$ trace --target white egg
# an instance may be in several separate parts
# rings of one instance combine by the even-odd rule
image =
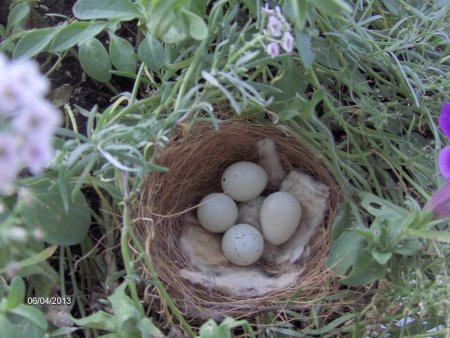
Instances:
[[[236,204],[229,196],[219,193],[213,193],[208,195],[201,200],[200,205],[197,210],[197,216],[200,223],[205,229],[215,233],[223,233],[236,223],[238,216],[238,209]]]
[[[264,249],[264,241],[260,232],[255,228],[247,224],[238,224],[228,229],[224,235],[222,241],[222,249],[225,256],[231,263],[241,266],[247,266],[252,264],[260,258]]]
[[[222,176],[221,183],[222,189],[233,199],[237,201],[249,201],[260,195],[267,185],[268,177],[264,169],[260,166],[251,162],[237,162],[226,169]]]
[[[284,243],[291,237],[299,225],[302,213],[301,205],[296,197],[286,192],[277,192],[268,196],[262,204],[260,217],[262,230],[265,237],[271,244],[278,245]]]

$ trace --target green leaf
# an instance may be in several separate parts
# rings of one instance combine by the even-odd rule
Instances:
[[[332,329],[335,328],[340,325],[347,322],[356,317],[359,316],[359,313],[351,313],[344,315],[336,319],[322,328],[314,329],[306,331],[309,335],[321,335],[327,333]],[[303,334],[302,337],[304,336]]]
[[[19,304],[18,306],[13,309],[9,310],[9,312],[13,313],[19,316],[23,317],[27,319],[39,328],[44,329],[42,330],[47,330],[48,326],[48,323],[43,313],[37,309],[31,306],[23,304]]]
[[[302,63],[305,68],[305,69],[309,69],[311,66],[316,56],[316,54],[312,51],[311,46],[311,37],[309,33],[300,31],[296,28],[295,30],[295,34],[298,47],[299,53]]]
[[[7,38],[8,36],[8,34],[4,26],[2,25],[0,25],[0,36],[4,37],[2,38]]]
[[[186,20],[183,16],[178,16],[178,17],[168,29],[165,33],[161,38],[163,40],[167,43],[176,43],[184,40],[188,38],[189,36],[189,28],[188,24]]]
[[[206,14],[206,1],[204,0],[190,0],[188,7],[191,12],[193,12],[201,17],[204,17]]]
[[[232,94],[221,84],[219,82],[214,76],[209,73],[205,71],[201,72],[203,78],[207,81],[214,86],[215,86],[223,92],[238,115],[240,115],[242,111],[242,110],[238,103]]]
[[[387,265],[380,265],[374,258],[367,250],[362,250],[358,255],[352,269],[350,274],[346,277],[339,280],[341,283],[348,286],[359,286],[367,284],[375,281],[384,277],[387,269]]]
[[[416,238],[405,238],[401,240],[400,240],[398,244],[395,246],[394,253],[406,256],[408,255],[412,255],[418,252],[423,246],[421,242]]]
[[[88,231],[90,224],[90,213],[85,199],[82,193],[78,191],[75,194],[75,199],[73,202],[69,200],[69,210],[66,212],[64,208],[64,204],[61,198],[59,188],[54,186],[52,190],[48,191],[49,185],[42,185],[28,188],[32,201],[31,205],[21,209],[20,213],[24,221],[30,229],[38,227],[44,232],[44,241],[51,244],[66,246],[78,244],[84,239]],[[73,192],[73,185],[66,183],[68,197]]]
[[[150,70],[154,71],[158,71],[164,66],[166,58],[164,49],[161,43],[151,35],[148,35],[147,38],[142,41],[140,45],[138,50],[138,54],[142,61]]]
[[[218,326],[216,322],[212,319],[210,319],[201,326],[200,331],[200,337],[203,338],[216,338],[218,335]]]
[[[8,17],[6,32],[10,32],[11,28],[26,18],[30,12],[30,6],[25,3],[21,3],[13,8],[9,14]]]
[[[344,275],[347,271],[355,262],[357,255],[360,250],[362,246],[362,242],[365,237],[352,231],[344,231],[337,239],[332,246],[330,250],[326,264],[326,267],[339,274]]]
[[[341,67],[338,57],[333,52],[329,42],[325,38],[319,37],[311,37],[311,46],[316,52],[316,58],[317,62],[324,66],[328,68],[333,68],[331,69],[339,70]]]
[[[182,11],[189,25],[189,33],[192,38],[197,40],[201,40],[205,39],[208,33],[208,28],[205,22],[202,18],[195,14],[187,10],[183,9]]]
[[[137,61],[132,55],[136,53],[135,52],[133,46],[128,41],[113,34],[110,34],[110,43],[109,50],[112,63],[117,70],[130,73],[136,73]]]
[[[8,299],[7,310],[10,310],[18,306],[19,304],[23,303],[25,296],[25,284],[22,279],[18,276],[15,276],[11,281]]]
[[[150,318],[142,318],[142,319],[138,324],[138,328],[141,334],[141,337],[145,337],[149,336],[153,338],[165,338],[165,336],[153,323]]]
[[[372,255],[377,262],[382,265],[386,264],[391,258],[392,256],[392,252],[386,251],[379,251],[375,246],[372,250]]]
[[[183,4],[184,0],[166,0],[164,1],[159,1],[152,5],[151,11],[148,16],[152,18],[152,20],[147,20],[146,24],[150,34],[154,37],[159,39],[168,31],[171,26],[177,22],[184,21],[184,17],[180,16],[180,6]]]
[[[358,191],[358,195],[361,199],[361,205],[371,214],[375,216],[379,216],[381,218],[386,219],[403,218],[408,216],[410,212],[386,200],[378,198],[378,197],[370,193],[362,191]]]
[[[308,1],[306,0],[287,0],[283,5],[283,11],[288,12],[288,11],[292,13],[293,18],[295,19],[296,27],[297,30],[302,31],[304,28],[306,24],[307,19]],[[289,9],[287,8],[285,7],[289,7]]]
[[[338,213],[333,222],[331,229],[331,242],[334,243],[337,239],[343,232],[345,230],[351,227],[352,226],[351,219],[352,218],[351,211],[351,204],[346,201],[340,205],[338,211]]]
[[[87,28],[80,38],[78,42],[79,47],[87,41],[94,37],[104,30],[107,26],[107,22],[94,22]]]
[[[35,272],[39,273],[43,272],[42,268],[36,265],[40,262],[44,261],[51,257],[57,248],[56,244],[49,247],[48,247],[38,254],[35,255],[31,257],[18,262],[17,264],[21,270],[19,273],[20,274],[24,268],[28,267],[35,268]],[[0,274],[1,274],[5,273],[7,269],[6,267],[2,267],[1,269],[0,267]]]
[[[305,78],[301,73],[299,68],[295,65],[291,56],[287,56],[283,63],[283,69],[280,75],[280,79],[272,84],[273,87],[277,88],[282,91],[282,93],[273,95],[276,102],[283,102],[291,100],[295,98],[296,94],[303,95],[308,85],[308,83]]]
[[[73,8],[73,12],[76,17],[84,20],[105,18],[106,19],[118,18],[121,21],[128,21],[142,16],[137,7],[136,4],[129,0],[78,0]]]
[[[441,241],[441,242],[450,243],[450,233],[448,232],[441,231],[425,230],[418,230],[408,229],[404,231],[407,236],[413,236],[427,239]]]
[[[133,302],[125,293],[125,288],[127,287],[127,283],[125,282],[118,286],[112,295],[107,298],[111,301],[112,307],[114,311],[114,315],[119,330],[124,331],[132,332],[136,329],[137,321],[140,316],[139,311],[135,307]]]
[[[317,8],[326,14],[334,17],[341,16],[343,11],[352,12],[352,8],[345,1],[341,0],[316,0],[311,3]]]
[[[109,72],[112,68],[111,62],[108,53],[100,41],[95,38],[92,38],[80,46],[79,56],[81,65],[86,74],[96,80],[100,82],[108,82],[111,78],[111,73]]]
[[[0,313],[0,337],[17,338],[24,338],[13,324],[4,314]]]
[[[24,58],[30,58],[43,51],[47,46],[53,38],[57,32],[62,28],[60,27],[54,27],[52,28],[37,29],[28,33],[19,41],[14,50],[13,55],[13,59]]]
[[[94,314],[80,319],[73,318],[69,318],[76,324],[83,327],[96,329],[103,330],[111,332],[117,332],[117,321],[114,316],[103,311],[99,311]]]
[[[55,337],[64,336],[76,331],[80,329],[77,327],[63,327],[53,331],[50,335],[50,337]],[[103,335],[102,337],[104,337]]]
[[[64,51],[72,47],[77,44],[87,28],[91,26],[91,24],[87,22],[75,22],[61,29],[55,37],[49,50],[49,51],[54,53]]]

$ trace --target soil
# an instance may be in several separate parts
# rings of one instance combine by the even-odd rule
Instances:
[[[110,105],[111,98],[116,95],[106,86],[92,79],[84,73],[79,61],[69,53],[54,72],[49,75],[51,86],[50,99],[62,99],[63,104],[69,104],[74,113],[79,132],[85,134],[86,132],[86,118],[77,111],[75,104],[87,110],[91,109],[97,104],[100,110]],[[40,28],[47,26],[53,27],[64,23],[66,19],[49,15],[55,13],[69,17],[71,19],[75,19],[72,12],[73,6],[77,0],[42,0],[41,2],[32,4],[32,14],[34,10],[38,15],[31,15],[27,22],[27,29]],[[113,76],[111,83],[119,92],[131,92],[134,83],[132,79]],[[136,35],[137,29],[136,25],[132,23],[127,23],[130,27],[123,25],[114,33],[123,38],[132,40]],[[0,3],[0,24],[6,27],[11,0],[2,0]],[[51,69],[57,60],[57,56],[53,55],[50,62],[44,67],[42,67],[42,72],[45,74]],[[108,34],[104,32],[96,37],[108,48]],[[35,59],[42,65],[48,57],[48,53],[41,53]],[[78,52],[78,47],[73,48]]]

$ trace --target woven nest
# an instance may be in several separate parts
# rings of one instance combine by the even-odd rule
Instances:
[[[141,200],[137,203],[135,212],[137,233],[148,249],[152,261],[160,279],[171,297],[185,316],[195,318],[220,318],[224,316],[239,317],[286,307],[274,303],[290,298],[300,287],[302,290],[295,300],[300,302],[314,300],[327,294],[336,294],[340,286],[333,275],[326,270],[325,264],[330,246],[330,227],[341,199],[340,190],[330,173],[325,169],[320,160],[314,157],[287,129],[230,118],[220,124],[220,130],[216,132],[210,123],[197,123],[187,139],[183,139],[181,133],[176,134],[166,150],[161,154],[157,164],[171,169],[166,173],[152,173],[143,191]],[[322,225],[318,229],[310,242],[310,253],[301,278],[292,286],[263,296],[246,299],[226,295],[192,284],[180,276],[179,270],[191,266],[181,248],[179,239],[182,232],[186,212],[195,212],[196,206],[203,197],[211,193],[221,191],[220,178],[225,169],[232,164],[239,161],[257,162],[256,142],[264,138],[269,138],[274,141],[283,167],[286,171],[299,170],[313,177],[329,187],[328,209]],[[144,278],[151,279],[148,269],[143,265]],[[159,299],[156,293],[152,299]],[[146,299],[151,298],[146,291]]]

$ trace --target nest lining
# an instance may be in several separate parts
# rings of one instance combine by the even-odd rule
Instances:
[[[212,125],[207,123],[197,123],[186,141],[181,137],[181,133],[176,134],[168,147],[158,159],[158,164],[170,168],[169,173],[152,173],[142,193],[142,198],[136,206],[137,231],[143,242],[150,242],[150,256],[161,281],[182,312],[189,317],[210,318],[249,316],[255,313],[282,307],[273,303],[288,299],[297,289],[303,288],[296,301],[308,301],[316,299],[319,295],[336,293],[339,287],[332,275],[326,271],[325,263],[329,249],[329,230],[341,197],[339,188],[331,176],[318,159],[305,149],[287,129],[265,125],[252,124],[247,121],[227,119],[220,126],[220,131],[215,131]],[[256,147],[257,142],[265,138],[273,139],[282,165],[285,171],[297,170],[312,176],[316,180],[328,186],[330,190],[327,215],[310,242],[310,253],[301,278],[295,284],[284,289],[259,297],[244,299],[227,295],[192,284],[180,276],[179,269],[192,268],[182,249],[179,240],[187,211],[194,209],[203,197],[213,192],[221,192],[220,179],[223,172],[229,165],[239,161],[259,162]],[[144,278],[151,278],[144,265]]]

